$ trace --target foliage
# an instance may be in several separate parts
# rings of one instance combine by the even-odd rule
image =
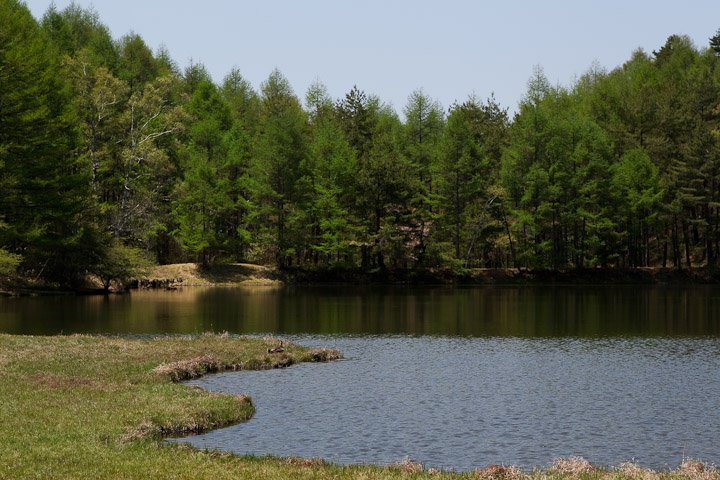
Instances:
[[[0,217],[7,224],[0,232],[0,243],[12,253],[23,256],[23,269],[54,279],[73,279],[85,268],[83,249],[91,250],[97,247],[93,244],[83,245],[87,230],[94,229],[86,212],[90,211],[88,172],[82,168],[83,160],[76,152],[77,126],[71,107],[71,97],[52,46],[25,6],[17,1],[0,1],[0,15],[3,19],[0,30],[0,103],[2,110],[0,117]]]
[[[392,107],[355,86],[340,99],[333,99],[319,79],[307,89],[304,108],[287,79],[275,69],[257,92],[235,67],[216,85],[203,64],[191,62],[182,72],[163,46],[154,55],[140,35],[132,32],[114,41],[95,11],[72,4],[61,11],[51,5],[39,25],[16,0],[0,0],[4,22],[0,27],[0,214],[0,244],[9,270],[20,257],[19,272],[71,284],[119,245],[140,248],[163,262],[193,260],[206,265],[230,260],[316,268],[345,267],[383,274],[388,269],[515,267],[559,269],[604,266],[714,266],[720,258],[720,61],[717,32],[705,48],[696,48],[686,36],[673,35],[652,54],[637,49],[623,65],[608,72],[596,63],[569,86],[551,85],[540,66],[534,69],[513,120],[492,96],[484,102],[473,96],[446,111],[421,88],[410,93],[401,118]]]
[[[14,273],[22,260],[22,257],[19,255],[10,253],[0,247],[0,275],[5,275]]]
[[[106,291],[110,288],[112,282],[116,281],[122,284],[132,278],[147,274],[152,264],[143,250],[133,247],[129,247],[113,241],[110,246],[106,247],[98,260],[93,267],[94,272],[101,279],[103,286]]]

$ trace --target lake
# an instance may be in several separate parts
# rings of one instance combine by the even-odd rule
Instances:
[[[276,334],[302,345],[338,348],[347,358],[327,364],[302,364],[283,370],[213,374],[192,382],[209,390],[250,394],[257,408],[256,416],[247,423],[179,440],[193,445],[245,454],[317,457],[340,463],[394,463],[406,457],[436,468],[467,470],[498,462],[527,468],[548,466],[555,457],[578,455],[600,465],[615,465],[633,458],[647,468],[675,468],[685,455],[720,464],[720,288],[715,286],[667,287],[622,286],[490,287],[292,287],[188,288],[175,291],[141,291],[106,297],[41,297],[0,299],[0,331],[19,334],[100,333],[139,335],[225,331],[235,334]]]

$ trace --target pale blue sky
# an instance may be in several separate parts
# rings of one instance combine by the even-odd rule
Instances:
[[[594,60],[609,70],[624,63],[637,47],[651,52],[660,48],[670,34],[686,34],[699,46],[705,47],[720,26],[720,0],[681,1],[646,1],[618,0],[592,1],[503,1],[488,2],[464,0],[420,1],[368,0],[361,2],[334,0],[275,0],[271,1],[209,0],[204,2],[181,0],[76,0],[83,7],[93,6],[116,39],[132,30],[140,34],[154,51],[163,43],[182,69],[192,60],[204,63],[217,83],[236,65],[256,89],[276,66],[288,79],[299,97],[304,100],[305,90],[318,77],[335,99],[343,96],[355,85],[393,105],[400,114],[412,90],[422,88],[446,108],[456,100],[463,101],[471,92],[484,99],[493,92],[502,106],[514,111],[535,65],[541,65],[551,82],[566,85],[587,70]],[[45,12],[51,0],[27,0],[27,5],[38,19]],[[58,10],[68,5],[71,0],[55,0]]]

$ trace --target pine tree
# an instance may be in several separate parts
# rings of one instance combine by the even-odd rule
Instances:
[[[176,191],[173,215],[178,224],[177,237],[186,250],[194,255],[198,255],[203,265],[211,265],[218,255],[233,256],[238,249],[234,242],[237,238],[233,217],[236,208],[231,198],[231,180],[226,169],[227,147],[225,143],[227,133],[232,125],[232,119],[229,107],[219,94],[215,85],[206,81],[203,81],[195,87],[192,98],[184,108],[194,119],[189,129],[189,142],[185,152],[184,173],[182,181]]]
[[[429,97],[421,90],[416,90],[409,97],[404,112],[406,119],[404,127],[403,152],[415,175],[412,195],[410,199],[410,210],[407,225],[408,243],[413,245],[415,266],[418,267],[425,263],[429,238],[437,228],[436,222],[438,212],[437,171],[440,143],[444,126],[444,116],[440,104]]]
[[[0,17],[4,19],[0,26],[0,124],[0,211],[6,226],[0,230],[0,245],[10,253],[23,255],[25,268],[34,270],[35,274],[53,277],[68,282],[85,268],[86,262],[99,246],[94,239],[95,233],[84,214],[89,207],[89,180],[75,152],[77,133],[67,88],[53,49],[25,5],[14,0],[2,0],[0,4]]]
[[[710,48],[714,53],[715,56],[720,56],[720,29],[718,29],[715,35],[709,39],[709,44]]]
[[[331,265],[347,264],[355,232],[353,219],[349,217],[355,200],[352,194],[357,170],[357,162],[354,152],[345,138],[333,110],[333,104],[324,85],[316,81],[310,86],[306,95],[306,104],[310,113],[310,140],[308,152],[308,165],[310,172],[312,193],[308,212],[310,221],[306,228],[311,231],[310,247],[314,250],[313,260],[315,264],[321,258]]]
[[[292,257],[297,256],[304,249],[306,242],[304,226],[310,181],[307,169],[307,118],[287,79],[276,69],[262,85],[261,108],[255,163],[253,167],[254,183],[253,199],[256,210],[253,215],[265,224],[264,236],[278,265],[282,267],[290,265]]]
[[[439,189],[442,196],[442,205],[445,222],[444,228],[448,229],[454,251],[455,259],[464,258],[479,219],[472,213],[483,214],[486,210],[485,205],[496,193],[492,187],[498,180],[502,153],[505,147],[508,126],[507,111],[500,108],[492,96],[485,104],[474,97],[470,97],[465,103],[452,105],[444,134],[439,181]]]

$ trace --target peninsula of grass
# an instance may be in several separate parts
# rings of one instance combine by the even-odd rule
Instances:
[[[718,472],[698,462],[685,462],[678,471],[656,473],[628,464],[615,469],[599,469],[581,460],[557,461],[548,470],[524,473],[514,468],[494,465],[481,470],[465,473],[439,472],[408,461],[385,467],[365,466],[339,466],[317,460],[241,457],[226,453],[196,450],[187,446],[162,442],[164,435],[199,432],[244,421],[252,416],[254,408],[249,397],[212,393],[183,384],[181,380],[223,370],[264,369],[286,367],[298,362],[331,360],[340,356],[335,350],[303,348],[286,342],[283,353],[267,353],[267,348],[279,345],[277,339],[236,338],[225,335],[209,335],[138,340],[80,335],[44,337],[0,335],[0,479],[43,478],[172,478],[176,479],[287,478],[638,478],[695,478],[720,479]],[[284,398],[280,388],[277,401],[287,402],[310,401],[302,398]],[[278,441],[298,441],[279,437]]]

